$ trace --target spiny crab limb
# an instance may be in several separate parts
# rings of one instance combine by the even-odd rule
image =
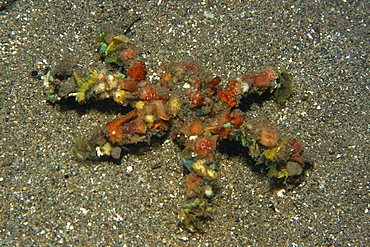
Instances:
[[[121,125],[126,122],[136,117],[137,113],[137,109],[135,109],[129,113],[121,118],[115,119],[108,123],[107,124],[105,128],[107,131],[107,136],[109,140],[113,143],[116,143],[122,140],[123,136],[123,132],[121,128]]]

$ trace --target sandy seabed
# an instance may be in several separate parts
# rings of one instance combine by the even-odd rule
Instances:
[[[179,246],[183,245],[194,246],[365,246],[369,241],[370,202],[369,195],[369,92],[369,4],[365,1],[168,1],[67,1],[28,1],[1,1],[0,72],[1,89],[0,94],[0,244],[14,246],[66,245],[71,246]],[[134,43],[143,50],[149,73],[153,74],[161,63],[190,58],[198,60],[208,69],[223,80],[268,66],[288,71],[294,77],[294,93],[284,108],[278,108],[273,100],[252,106],[250,116],[266,116],[280,132],[299,140],[305,148],[304,157],[315,166],[307,174],[306,181],[293,191],[272,191],[268,179],[253,171],[242,156],[219,153],[219,166],[224,175],[219,179],[219,190],[214,200],[213,220],[205,224],[205,234],[192,234],[178,228],[178,208],[184,200],[184,181],[182,165],[178,158],[181,149],[170,139],[155,145],[142,154],[126,154],[120,162],[113,163],[107,161],[79,162],[73,155],[73,141],[70,134],[89,136],[96,129],[115,116],[92,108],[82,112],[77,109],[66,109],[57,105],[48,104],[43,93],[42,82],[31,76],[39,63],[52,67],[66,57],[75,59],[77,68],[86,71],[94,69],[96,50],[93,44],[99,27],[104,24],[124,27],[130,19],[140,17],[127,34]]]

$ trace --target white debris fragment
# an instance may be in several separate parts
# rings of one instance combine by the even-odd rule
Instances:
[[[284,192],[285,194],[285,189],[282,189],[277,192],[277,196],[281,198],[285,197]]]
[[[133,167],[132,166],[128,166],[127,168],[126,166],[126,173],[128,173],[128,174],[132,172],[133,171]]]

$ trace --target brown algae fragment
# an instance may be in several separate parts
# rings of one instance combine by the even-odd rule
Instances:
[[[275,90],[274,92],[274,96],[277,102],[280,106],[284,106],[286,102],[289,98],[291,96],[292,90],[292,84],[293,82],[292,77],[289,73],[285,72],[282,72],[279,77],[280,82],[279,82],[278,86]]]

